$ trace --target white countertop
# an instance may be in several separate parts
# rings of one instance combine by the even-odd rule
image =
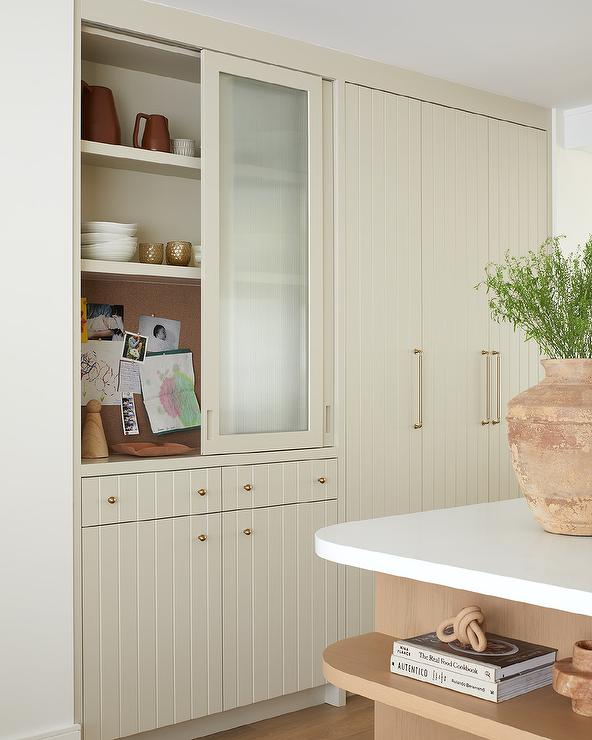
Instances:
[[[451,587],[579,614],[592,616],[592,538],[555,535],[544,532],[533,518],[525,501],[521,499],[338,524],[319,530],[315,537],[315,552],[324,559],[373,571]]]

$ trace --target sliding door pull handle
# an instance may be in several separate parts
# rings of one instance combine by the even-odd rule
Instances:
[[[491,422],[493,426],[501,423],[501,353],[498,351],[492,351],[491,354],[495,358],[496,370],[496,417]]]
[[[485,385],[486,409],[485,418],[481,418],[481,425],[487,425],[491,424],[491,375],[490,362],[489,358],[491,353],[487,350],[482,350],[481,354],[485,359]]]
[[[415,347],[414,353],[417,358],[417,419],[414,425],[414,429],[421,429],[423,426],[423,350]]]

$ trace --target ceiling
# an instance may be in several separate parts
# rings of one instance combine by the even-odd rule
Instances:
[[[199,13],[372,59],[549,107],[569,108],[592,103],[592,44],[589,37],[592,24],[592,3],[588,0],[407,0],[297,0],[158,0],[162,4],[194,11]]]

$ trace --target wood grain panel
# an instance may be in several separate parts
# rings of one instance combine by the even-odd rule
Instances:
[[[337,522],[337,501],[321,501],[222,513],[224,550],[223,559],[223,703],[225,710],[324,684],[320,659],[323,648],[337,637],[337,600],[331,597],[337,589],[337,566],[314,556],[314,530]]]
[[[220,514],[215,514],[87,528],[83,531],[83,655],[84,677],[83,696],[85,737],[89,740],[110,740],[217,712],[222,710],[221,659],[221,543]],[[206,541],[199,542],[197,533],[206,535]]]

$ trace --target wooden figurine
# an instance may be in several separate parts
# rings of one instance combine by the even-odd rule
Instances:
[[[580,715],[592,718],[592,641],[586,640],[574,643],[573,657],[557,661],[554,666],[553,677],[553,687],[557,693],[571,698],[573,711]]]
[[[86,406],[86,415],[82,432],[82,436],[81,453],[82,459],[92,459],[105,458],[109,456],[108,448],[101,417],[101,403],[97,400],[90,400]]]

